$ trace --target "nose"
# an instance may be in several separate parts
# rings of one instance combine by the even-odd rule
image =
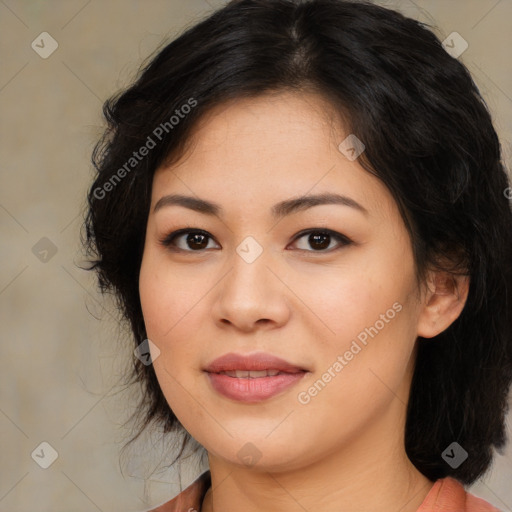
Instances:
[[[216,295],[213,311],[217,323],[222,329],[230,326],[244,332],[250,332],[258,328],[272,329],[283,325],[288,321],[290,314],[289,290],[280,278],[277,269],[271,268],[272,262],[265,250],[255,261],[247,262],[235,252],[231,260],[232,267],[216,288]]]

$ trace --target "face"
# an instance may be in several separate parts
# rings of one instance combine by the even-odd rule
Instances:
[[[156,170],[139,284],[142,307],[148,336],[160,352],[153,365],[167,402],[183,425],[210,453],[226,462],[243,466],[249,459],[269,469],[298,468],[341,452],[363,440],[376,444],[402,435],[413,364],[420,306],[410,239],[393,198],[383,184],[337,148],[350,133],[328,115],[334,110],[318,96],[286,93],[231,102],[210,112],[196,130],[188,154],[177,163]],[[269,369],[279,366],[281,375],[261,377],[261,373],[221,375],[205,371],[214,360],[228,353],[246,356],[267,355],[260,364]],[[181,195],[216,204],[217,209],[213,214],[205,204],[171,200],[170,195]],[[338,201],[305,201],[307,196],[338,195]],[[259,358],[253,358],[246,367],[239,361],[231,365],[246,371]],[[279,357],[291,365],[287,370],[267,356]]]

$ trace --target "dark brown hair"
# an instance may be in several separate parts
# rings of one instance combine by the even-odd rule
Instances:
[[[122,314],[130,322],[135,346],[147,338],[137,289],[154,171],[164,160],[180,156],[197,121],[212,107],[232,99],[257,96],[269,92],[314,90],[326,98],[348,119],[350,130],[367,146],[360,163],[386,184],[399,206],[410,234],[417,268],[421,274],[445,257],[452,263],[448,271],[470,274],[470,291],[460,318],[434,339],[417,339],[418,350],[408,410],[405,436],[408,458],[432,481],[449,475],[468,485],[489,468],[493,447],[504,447],[507,395],[512,379],[512,213],[505,192],[508,185],[497,136],[488,109],[466,67],[446,52],[438,39],[426,25],[394,11],[365,2],[334,0],[243,0],[231,2],[185,32],[159,51],[130,87],[105,103],[104,113],[108,126],[92,157],[97,173],[89,192],[85,243],[102,290],[115,292]],[[153,368],[134,358],[134,377],[143,386],[144,396],[139,406],[141,431],[154,421],[167,433],[183,429],[162,394]],[[455,440],[470,454],[466,461],[454,469],[440,455]],[[155,144],[143,158],[138,152],[151,138]]]

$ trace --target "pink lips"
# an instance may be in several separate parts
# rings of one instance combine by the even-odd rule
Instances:
[[[282,359],[267,353],[261,353],[248,356],[232,353],[228,353],[209,364],[205,369],[212,387],[220,394],[234,400],[252,403],[262,401],[278,394],[291,386],[303,378],[307,371]],[[279,372],[275,375],[248,377],[238,377],[233,375],[234,371],[251,372],[261,372],[266,370],[273,374]],[[219,372],[231,372],[230,376]]]

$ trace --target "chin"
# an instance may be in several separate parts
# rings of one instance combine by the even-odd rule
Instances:
[[[260,430],[258,436],[253,438],[247,434],[243,436],[233,438],[228,435],[221,440],[211,440],[207,443],[203,444],[209,455],[222,460],[227,464],[236,466],[243,470],[281,472],[298,469],[311,462],[312,451],[313,447],[301,447],[292,442],[286,442],[285,438],[265,439]],[[264,432],[271,432],[271,428]],[[292,439],[288,435],[286,439]],[[209,449],[210,444],[213,449]]]

